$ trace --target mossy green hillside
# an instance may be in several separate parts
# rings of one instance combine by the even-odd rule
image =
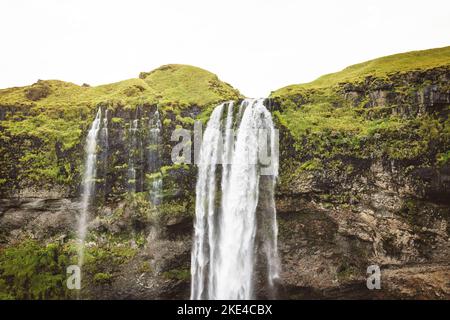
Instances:
[[[147,73],[141,73],[140,77],[144,80],[148,87],[152,89],[155,93],[155,98],[160,105],[171,104],[189,106],[193,105],[202,106],[214,105],[225,100],[235,100],[241,97],[240,93],[230,85],[219,80],[217,76],[200,68],[184,65],[166,65]]]
[[[41,80],[31,86],[10,88],[0,90],[0,106],[27,107],[40,107],[60,109],[54,111],[69,111],[75,109],[75,106],[87,106],[94,107],[100,104],[118,105],[134,107],[139,104],[173,105],[179,107],[195,105],[201,107],[227,100],[237,99],[242,95],[230,85],[221,81],[215,74],[200,68],[187,65],[171,64],[165,65],[148,73],[142,72],[139,77],[110,84],[95,86],[80,86],[75,84],[57,80]],[[63,105],[71,106],[69,110],[61,110]],[[34,94],[30,94],[31,89],[37,92]]]
[[[11,299],[70,299],[76,297],[76,292],[68,289],[66,283],[68,278],[67,267],[77,263],[77,245],[73,242],[62,243],[56,242],[45,244],[32,240],[26,241],[0,249],[0,300]],[[118,273],[121,266],[131,260],[137,254],[137,249],[131,248],[127,239],[109,239],[108,243],[101,245],[89,245],[85,251],[85,263],[83,269],[83,275],[81,284],[83,289],[110,283]]]
[[[62,299],[70,297],[70,293],[66,285],[66,269],[70,262],[70,250],[67,246],[63,246],[56,243],[45,245],[29,240],[17,245],[0,250],[0,299]]]
[[[208,110],[220,101],[237,99],[241,96],[239,92],[227,84],[219,80],[217,76],[205,70],[196,67],[184,65],[166,65],[147,73],[141,73],[139,78],[126,80],[116,83],[91,87],[86,85],[80,86],[71,83],[55,80],[39,81],[31,86],[11,88],[0,90],[0,150],[2,154],[0,174],[0,190],[13,191],[28,187],[59,185],[71,188],[75,192],[79,182],[83,158],[83,140],[98,107],[103,106],[114,112],[121,110],[135,110],[137,106],[158,106],[166,126],[173,127],[180,125],[192,124],[192,115],[185,112],[190,107]],[[112,120],[113,125],[123,125],[123,119],[116,115]]]
[[[450,145],[450,122],[448,118],[450,106],[445,97],[450,94],[448,79],[450,72],[450,47],[442,48],[389,56],[346,68],[342,72],[325,76],[308,84],[285,87],[272,93],[271,98],[276,110],[274,114],[281,128],[287,129],[284,136],[287,140],[281,145],[281,157],[290,161],[282,161],[282,181],[295,179],[295,176],[305,171],[331,172],[337,160],[345,163],[337,168],[347,172],[352,159],[361,163],[378,159],[395,161],[405,167],[441,167],[448,164]],[[293,145],[295,151],[289,151],[287,144]]]
[[[396,54],[375,59],[350,66],[338,72],[325,75],[311,82],[302,84],[291,85],[278,89],[271,94],[272,98],[293,95],[298,91],[303,92],[304,89],[310,89],[327,88],[335,86],[341,83],[353,83],[363,81],[366,77],[385,78],[394,73],[403,73],[450,66],[450,46],[447,47],[409,52]]]

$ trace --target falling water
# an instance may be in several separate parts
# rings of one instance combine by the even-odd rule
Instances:
[[[220,105],[213,111],[204,134],[200,155],[197,186],[195,232],[191,263],[192,282],[191,287],[191,299],[249,299],[253,297],[253,282],[257,234],[262,241],[262,248],[266,256],[269,287],[273,284],[273,280],[278,277],[279,267],[277,248],[277,228],[273,195],[273,190],[278,170],[275,132],[271,116],[263,104],[263,99],[258,100],[245,100],[239,108],[238,117],[243,113],[239,123],[237,136],[234,141],[231,131],[233,105],[229,102],[227,116],[225,122],[225,142],[221,142],[222,116],[224,104]],[[222,163],[222,193],[220,211],[216,207],[216,165],[219,158]],[[261,151],[267,149],[261,139],[261,132],[269,134],[270,168],[264,168],[260,160]],[[262,169],[271,169],[270,174],[261,176]],[[257,207],[262,209],[257,211]]]
[[[101,151],[101,158],[99,159],[103,164],[103,170],[102,174],[103,180],[103,189],[105,196],[107,192],[107,187],[108,183],[107,179],[108,167],[109,161],[108,163],[109,147],[109,131],[108,127],[109,127],[108,121],[109,111],[107,108],[103,117],[102,124],[102,126],[100,134],[100,139],[102,148]]]
[[[233,132],[232,128],[233,122],[233,109],[234,103],[232,102],[228,102],[227,116],[225,126],[225,132],[224,147],[222,157],[222,165],[223,169],[221,186],[222,188],[222,192],[226,193],[228,180],[229,176],[229,172],[231,161],[233,142]]]
[[[216,235],[214,231],[215,204],[215,199],[216,179],[215,175],[216,165],[219,155],[218,151],[219,147],[221,120],[224,104],[217,106],[213,111],[204,133],[201,148],[198,167],[198,178],[196,188],[196,216],[194,226],[195,231],[193,248],[191,258],[191,299],[202,299],[208,297],[208,292],[205,291],[205,284],[209,284],[212,288],[215,275],[213,271],[215,246],[216,246]],[[207,267],[209,267],[209,279],[207,282]]]
[[[81,213],[78,222],[78,231],[77,229],[79,243],[78,256],[78,266],[81,267],[84,261],[84,247],[87,229],[87,223],[89,212],[89,208],[93,197],[95,185],[97,154],[96,152],[97,146],[98,133],[100,129],[102,113],[100,108],[99,109],[87,135],[85,149],[86,155],[85,166],[82,185],[82,192]]]
[[[161,127],[162,127],[158,110],[156,110],[153,116],[149,121],[149,160],[149,168],[151,172],[155,172],[159,171],[160,167],[160,160],[159,149],[161,141]],[[162,179],[159,174],[157,177],[153,179],[151,188],[150,193],[150,199],[153,204],[156,205],[160,204],[161,193],[162,185]]]
[[[130,146],[130,151],[128,167],[128,189],[133,192],[136,191],[136,181],[137,175],[136,177],[135,159],[135,155],[137,148],[138,141],[137,132],[138,134],[139,119],[134,119],[130,124],[129,134],[130,136],[131,141]]]

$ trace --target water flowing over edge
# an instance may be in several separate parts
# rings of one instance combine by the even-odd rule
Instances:
[[[233,102],[227,102],[216,107],[211,116],[204,134],[200,154],[196,191],[196,217],[194,223],[194,241],[191,258],[191,299],[250,299],[254,296],[253,285],[256,243],[256,235],[260,234],[262,241],[262,250],[265,254],[267,262],[267,276],[269,286],[273,286],[274,281],[279,275],[279,265],[277,247],[277,228],[273,189],[278,172],[278,163],[275,132],[271,115],[265,107],[262,99],[254,100],[246,99],[240,105],[236,120],[239,129],[235,141],[231,135],[231,128],[233,121]],[[264,177],[264,209],[258,211],[261,217],[256,216],[259,198],[261,166],[258,162],[261,147],[258,133],[260,129],[268,131],[270,137],[271,175]],[[218,159],[221,159],[222,166],[221,197],[220,207],[216,208],[216,168]],[[221,122],[224,106],[228,106],[224,129]],[[222,140],[222,131],[225,131],[225,141]]]
[[[105,109],[99,108],[86,136],[85,149],[85,158],[84,171],[82,181],[82,188],[80,208],[80,212],[77,222],[77,237],[78,241],[77,254],[78,259],[77,264],[80,268],[84,265],[85,248],[85,243],[87,234],[90,211],[92,203],[95,197],[97,173],[97,161],[103,162],[103,171],[106,178],[109,146],[109,139],[108,122],[109,110]],[[149,117],[148,156],[148,170],[152,172],[159,172],[160,168],[160,153],[161,134],[162,126],[158,110],[156,110],[154,114]],[[151,202],[155,207],[161,203],[161,197],[162,179],[159,174],[153,181],[148,189]],[[140,122],[137,115],[130,125],[129,133],[130,144],[132,149],[143,149],[143,141],[137,138]],[[133,179],[132,187],[129,180],[129,192],[136,192],[136,171],[134,167],[134,156],[130,151],[129,160],[129,164],[131,163],[132,169],[128,171],[128,177]],[[97,150],[100,145],[101,153]]]
[[[87,135],[85,147],[86,158],[85,159],[85,165],[82,184],[82,192],[81,211],[78,222],[77,234],[79,242],[78,255],[78,266],[81,268],[84,262],[84,251],[87,228],[87,223],[90,205],[95,186],[97,158],[97,145],[98,135],[101,124],[102,111],[100,107]]]

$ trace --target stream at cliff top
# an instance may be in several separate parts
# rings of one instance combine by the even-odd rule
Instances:
[[[235,121],[237,132],[236,138],[232,133],[234,106],[232,102],[224,103],[216,107],[212,113],[203,137],[198,168],[198,177],[196,189],[196,215],[194,223],[195,230],[191,260],[191,299],[251,299],[255,296],[253,283],[258,259],[257,252],[261,251],[265,256],[266,264],[267,282],[270,288],[279,276],[280,267],[277,249],[277,226],[273,196],[273,191],[278,171],[278,163],[275,131],[270,112],[265,108],[263,99],[245,99],[239,107]],[[261,163],[261,151],[269,151],[269,163]],[[216,180],[221,173],[221,190],[217,190]],[[261,139],[261,131],[266,135],[267,140]],[[269,173],[261,174],[269,165]]]

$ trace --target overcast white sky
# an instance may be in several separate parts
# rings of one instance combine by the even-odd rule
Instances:
[[[307,82],[323,74],[337,71],[348,65],[392,53],[450,45],[450,0],[399,1],[385,0],[296,1],[292,0],[141,0],[102,1],[66,0],[1,0],[0,5],[0,88],[30,84],[39,79],[59,79],[80,84],[84,82],[94,85],[113,82],[138,76],[139,72],[151,70],[163,64],[174,63],[191,64],[212,71],[250,97],[267,96],[270,91],[289,84]]]

